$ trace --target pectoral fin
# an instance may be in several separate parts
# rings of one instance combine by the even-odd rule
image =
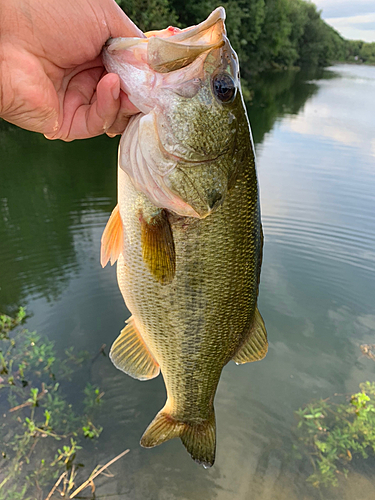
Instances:
[[[159,374],[160,370],[159,366],[148,349],[135,324],[132,316],[127,322],[127,326],[122,330],[120,335],[113,344],[110,353],[110,357],[114,365],[119,369],[123,371],[132,377],[139,380],[146,380],[154,378]]]
[[[268,349],[267,333],[265,327],[263,320],[257,308],[256,307],[253,325],[248,338],[233,358],[236,364],[242,364],[263,359],[267,353]]]
[[[175,274],[176,260],[175,253],[175,249],[172,230],[168,218],[166,210],[160,210],[156,215],[148,220],[141,217],[141,221],[142,229],[141,233],[142,251],[143,260],[156,280],[163,284],[168,284],[172,281]]]
[[[116,205],[107,223],[101,239],[101,256],[100,261],[103,269],[110,260],[112,266],[117,260],[122,251],[123,243],[123,227],[118,205]]]

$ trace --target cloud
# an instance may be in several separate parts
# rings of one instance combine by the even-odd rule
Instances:
[[[374,13],[375,7],[374,0],[315,0],[314,2],[319,9],[323,11],[323,18],[351,17],[369,13]]]
[[[342,34],[345,38],[352,39],[363,40],[369,42],[375,42],[375,4],[374,0],[317,0],[314,2],[322,12],[322,16],[324,20]]]
[[[375,42],[375,12],[371,13],[349,17],[343,17],[329,18],[325,19],[327,23],[334,27],[338,31],[346,38],[353,39],[361,39],[368,42]]]
[[[330,22],[332,22],[338,25],[348,26],[353,25],[361,26],[365,26],[370,29],[375,29],[375,12],[365,14],[348,17],[344,17],[328,18]]]

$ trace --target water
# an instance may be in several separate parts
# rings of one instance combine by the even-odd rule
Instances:
[[[117,371],[106,357],[99,357],[85,375],[91,383],[100,385],[105,394],[101,420],[104,430],[98,446],[85,452],[86,471],[130,447],[132,452],[111,469],[117,476],[98,483],[97,498],[184,500],[202,499],[311,500],[322,497],[305,480],[312,471],[307,460],[296,460],[291,450],[296,441],[294,411],[312,400],[357,391],[359,382],[374,379],[374,362],[360,354],[360,343],[375,343],[375,99],[375,67],[336,66],[318,74],[293,72],[270,75],[252,83],[252,105],[248,106],[257,152],[265,244],[259,301],[259,307],[266,322],[270,343],[269,353],[264,361],[238,367],[231,362],[223,371],[216,399],[218,442],[216,466],[207,471],[193,462],[178,439],[151,450],[140,449],[139,437],[165,401],[165,391],[161,378],[142,384]],[[52,338],[60,352],[71,345],[97,353],[103,343],[111,345],[129,314],[118,289],[114,268],[99,268],[100,237],[109,214],[116,202],[116,141],[105,137],[72,143],[48,142],[43,137],[0,124],[0,136],[0,310],[10,312],[18,305],[26,305],[31,315],[26,326]],[[322,495],[328,499],[357,499],[375,498],[375,475],[368,466],[358,463],[343,486]]]

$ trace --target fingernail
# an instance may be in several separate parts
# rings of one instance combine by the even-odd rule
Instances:
[[[112,95],[114,100],[117,100],[119,98],[120,92],[120,86],[116,84],[111,90]]]

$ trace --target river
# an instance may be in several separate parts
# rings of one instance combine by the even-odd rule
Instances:
[[[354,463],[347,480],[340,480],[339,487],[320,492],[305,480],[312,472],[309,460],[294,453],[298,443],[295,411],[313,400],[357,392],[359,383],[374,380],[375,362],[362,355],[359,345],[375,343],[375,67],[338,65],[319,72],[292,72],[271,74],[250,82],[247,94],[249,115],[256,146],[265,244],[258,306],[265,320],[269,338],[269,352],[265,360],[239,367],[230,362],[223,371],[215,402],[218,431],[216,466],[207,471],[193,462],[178,439],[148,451],[139,447],[139,437],[164,403],[165,391],[161,377],[144,384],[116,370],[107,357],[99,357],[86,373],[88,381],[105,391],[100,419],[104,430],[96,446],[82,451],[87,471],[130,447],[130,453],[110,469],[116,476],[97,483],[97,498],[143,500],[258,500],[373,499],[375,495],[375,474],[365,461]],[[129,315],[117,286],[114,266],[101,269],[99,262],[100,240],[107,218],[116,203],[116,172],[117,140],[105,137],[69,143],[47,141],[44,137],[8,126],[0,123],[0,311],[9,312],[19,305],[26,306],[29,315],[26,326],[54,340],[59,353],[71,346],[96,354],[104,343],[110,346]],[[72,392],[72,402],[79,397]]]

